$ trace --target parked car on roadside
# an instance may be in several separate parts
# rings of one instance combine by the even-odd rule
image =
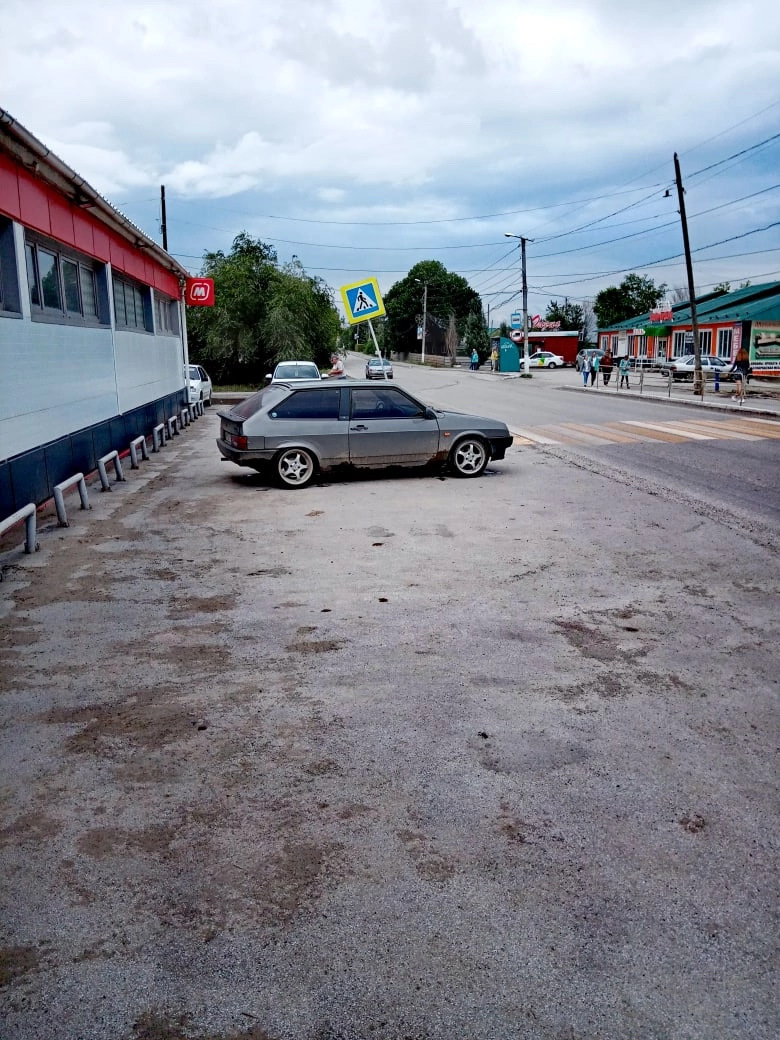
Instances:
[[[662,365],[660,369],[661,375],[674,381],[693,380],[695,371],[695,355],[687,355],[682,357],[674,358]],[[723,379],[731,368],[731,364],[728,360],[715,355],[701,355],[701,366],[704,376],[712,377],[717,370]]]
[[[582,364],[585,356],[593,357],[594,355],[598,355],[600,359],[603,357],[605,352],[599,348],[585,348],[578,351],[575,361],[575,367],[578,372],[582,370]]]
[[[271,473],[282,487],[299,489],[311,483],[319,472],[342,466],[374,468],[392,466],[422,466],[435,463],[448,468],[453,475],[464,478],[481,476],[490,460],[502,460],[513,439],[504,422],[462,413],[432,409],[399,387],[362,380],[342,382],[315,380],[307,382],[273,382],[228,411],[220,411],[221,429],[217,444],[222,457],[238,465]]]
[[[312,361],[304,361],[292,360],[279,362],[275,368],[273,374],[266,374],[266,383],[296,381],[316,379],[321,379],[321,374],[317,364]]]
[[[548,351],[537,351],[529,356],[529,367],[545,368],[554,369],[558,367],[565,367],[565,361],[563,357]]]
[[[189,386],[189,403],[193,404],[199,401],[203,402],[205,406],[210,406],[212,402],[212,396],[213,390],[212,381],[202,366],[195,364],[190,364],[187,369],[188,382]]]
[[[365,369],[365,379],[382,379],[386,377],[393,380],[393,368],[391,363],[387,358],[380,359],[376,357],[368,358]]]

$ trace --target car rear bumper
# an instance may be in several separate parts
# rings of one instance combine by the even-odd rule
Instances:
[[[268,463],[272,460],[274,452],[270,450],[238,450],[222,439],[217,439],[216,443],[223,458],[238,465],[253,468],[257,468]]]

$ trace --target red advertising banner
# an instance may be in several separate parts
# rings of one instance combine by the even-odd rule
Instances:
[[[211,278],[187,278],[186,285],[185,301],[187,306],[214,306],[215,301],[214,286],[214,280]]]

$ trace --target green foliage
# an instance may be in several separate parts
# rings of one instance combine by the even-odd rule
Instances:
[[[663,283],[657,287],[651,278],[629,273],[618,287],[608,287],[597,294],[593,304],[593,308],[599,328],[603,329],[639,316],[653,308],[665,295],[667,286]]]
[[[215,280],[215,306],[211,308],[189,308],[187,312],[190,357],[204,363],[218,385],[228,382],[261,385],[265,375],[280,360],[297,358],[313,360],[323,368],[336,345],[340,324],[329,288],[320,278],[308,276],[298,261],[279,269],[275,249],[241,232],[235,239],[228,255],[221,251],[204,254],[201,274]]]
[[[419,352],[421,344],[417,337],[417,328],[422,323],[423,311],[424,283],[428,284],[427,305],[426,353],[445,354],[445,336],[449,323],[450,314],[454,315],[458,337],[465,336],[469,315],[473,313],[481,314],[481,299],[462,276],[449,272],[439,261],[421,261],[412,267],[405,277],[391,287],[384,297],[387,315],[384,331],[386,350],[407,353]]]
[[[561,322],[561,331],[577,331],[581,338],[585,338],[587,331],[587,323],[583,307],[565,300],[562,306],[556,301],[551,301],[547,308],[546,321]]]
[[[480,309],[472,311],[467,315],[463,340],[468,353],[476,349],[482,364],[490,354],[490,339],[484,317]]]
[[[731,289],[730,283],[724,281],[714,286],[712,290],[713,293],[729,293]]]

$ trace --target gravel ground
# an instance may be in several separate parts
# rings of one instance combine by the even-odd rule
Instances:
[[[107,496],[92,491],[93,511],[74,514],[68,531],[44,524],[39,554],[26,558],[3,543],[0,618],[0,850],[4,903],[0,934],[2,1040],[523,1040],[686,1040],[777,1037],[777,560],[766,528],[742,541],[725,518],[552,452],[514,450],[478,481],[389,475],[281,492],[216,460],[210,416]]]

